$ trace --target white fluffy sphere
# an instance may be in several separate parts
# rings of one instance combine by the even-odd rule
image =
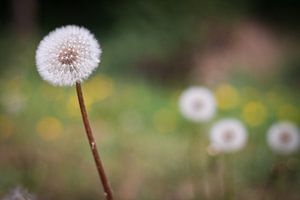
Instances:
[[[95,37],[85,28],[72,25],[70,25],[55,29],[42,39],[38,47],[36,53],[36,64],[39,73],[43,79],[54,85],[63,86],[73,86],[77,81],[81,82],[89,77],[89,76],[98,65],[100,61],[101,49]]]
[[[206,88],[202,87],[190,87],[183,92],[180,97],[179,103],[179,107],[181,112],[183,116],[192,121],[197,122],[202,122],[210,120],[214,115],[216,111],[216,101],[211,91]]]
[[[247,131],[243,124],[238,120],[234,119],[224,119],[215,123],[212,127],[210,131],[210,138],[212,145],[215,149],[216,150],[220,152],[230,152],[239,150],[243,147],[244,147],[247,141],[248,136],[247,135]]]
[[[276,123],[271,126],[267,133],[267,141],[272,150],[278,153],[285,154],[290,154],[294,152],[299,149],[300,143],[300,138],[299,131],[295,125],[289,122],[278,122],[280,123]]]

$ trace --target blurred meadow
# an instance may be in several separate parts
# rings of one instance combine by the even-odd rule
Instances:
[[[4,197],[14,187],[21,186],[40,199],[47,200],[88,200],[105,199],[102,190],[86,138],[74,87],[55,87],[42,80],[37,72],[35,62],[35,51],[41,39],[56,27],[69,24],[81,25],[91,30],[99,41],[103,52],[100,66],[82,86],[92,128],[116,199],[129,200],[156,199],[177,200],[200,199],[280,199],[293,200],[300,199],[300,151],[287,155],[274,153],[266,142],[266,132],[272,124],[279,121],[288,121],[300,127],[300,95],[299,2],[295,0],[280,1],[262,0],[223,1],[213,0],[162,1],[156,0],[71,1],[21,0],[0,0],[0,198]],[[195,123],[182,116],[178,106],[180,94],[191,85],[209,88],[216,98],[217,110],[213,118],[205,122]],[[248,133],[248,141],[243,149],[231,153],[218,153],[210,148],[209,132],[214,122],[224,118],[235,118],[243,123]]]

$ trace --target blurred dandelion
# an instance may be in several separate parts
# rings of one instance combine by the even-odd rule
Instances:
[[[215,98],[211,91],[209,89],[202,87],[190,87],[183,92],[180,97],[179,103],[179,107],[181,112],[183,116],[190,120],[194,122],[204,122],[210,120],[214,115],[216,111],[216,103]]]
[[[105,192],[105,197],[109,200],[113,199],[112,192],[105,173],[104,168],[97,149],[96,144],[90,125],[82,92],[81,83],[84,79],[87,79],[98,66],[100,59],[101,51],[100,46],[94,36],[85,28],[72,25],[59,28],[49,33],[40,43],[36,52],[36,64],[39,73],[43,79],[53,85],[64,86],[72,86],[76,84],[76,88],[78,100],[80,106],[82,118],[90,146],[95,162],[101,182]],[[47,123],[51,122],[54,125],[57,135],[61,128],[57,120],[51,119],[47,119],[39,122],[37,126],[37,131],[43,136],[45,136],[43,128],[44,129]],[[47,138],[50,139],[48,134],[46,134]],[[91,104],[92,98],[89,104]]]
[[[224,119],[215,123],[212,127],[210,131],[210,138],[211,142],[210,149],[211,149],[215,150],[212,152],[231,152],[239,150],[244,147],[247,141],[247,131],[243,124],[238,120],[234,119]]]
[[[26,190],[21,187],[17,187],[13,189],[9,192],[9,194],[4,197],[3,200],[34,200],[36,199],[34,195],[31,194]]]
[[[295,125],[290,122],[279,122],[274,124],[269,128],[269,129],[267,133],[267,141],[270,147],[274,152],[282,154],[289,154],[293,153],[297,150],[299,149],[300,143],[300,139],[299,130]]]

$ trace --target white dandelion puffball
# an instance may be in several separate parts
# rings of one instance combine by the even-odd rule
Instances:
[[[61,86],[73,86],[77,81],[81,82],[89,77],[89,76],[98,65],[100,61],[101,49],[95,37],[87,29],[73,25],[70,25],[58,28],[48,34],[40,43],[36,52],[36,63],[38,71],[42,78],[51,84]]]
[[[27,192],[27,190],[26,190],[21,187],[17,187],[13,189],[12,189],[9,194],[8,194],[2,199],[5,200],[34,200],[36,199],[35,196]]]
[[[183,116],[190,120],[194,122],[202,122],[210,120],[214,115],[216,111],[216,101],[213,94],[212,93],[209,89],[202,87],[191,87],[187,89],[181,94],[179,101],[179,104],[180,110]]]
[[[278,122],[280,123],[276,123],[271,126],[267,133],[267,141],[272,150],[276,152],[277,153],[286,154],[290,154],[294,152],[299,149],[300,143],[300,137],[298,128],[293,124],[289,122]]]
[[[243,147],[244,147],[247,141],[248,136],[247,135],[247,131],[243,124],[238,120],[234,119],[224,119],[219,121],[214,124],[210,131],[210,138],[212,145],[217,151],[222,152],[231,152],[239,150]]]

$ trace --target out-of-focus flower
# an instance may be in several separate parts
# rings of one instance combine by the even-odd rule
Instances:
[[[232,86],[228,84],[223,84],[219,86],[218,86],[215,93],[217,99],[218,105],[220,108],[225,110],[230,109],[235,107],[239,104],[240,100],[240,97],[237,90]]]
[[[35,196],[29,193],[24,189],[20,187],[15,187],[17,188],[12,189],[9,194],[4,197],[3,200],[34,200],[36,199]]]
[[[298,128],[293,124],[289,122],[280,122],[273,124],[270,128],[267,133],[267,141],[272,150],[278,153],[285,154],[290,154],[294,152],[299,148],[300,144],[300,137]]]
[[[252,126],[257,126],[264,122],[267,116],[267,110],[265,106],[260,102],[256,101],[253,101],[249,102],[244,106],[242,115],[246,123],[247,123]]]
[[[234,119],[224,119],[215,123],[211,129],[210,132],[211,148],[212,148],[217,152],[229,152],[236,151],[244,147],[247,141],[247,131],[243,124],[238,120]]]
[[[210,120],[214,115],[216,111],[216,102],[214,96],[211,91],[206,88],[202,87],[190,87],[182,93],[180,97],[179,104],[180,110],[183,115],[183,116],[192,121],[197,122],[202,122]]]
[[[43,79],[54,85],[65,86],[72,86],[78,81],[82,81],[88,77],[98,65],[100,61],[101,49],[95,37],[85,28],[72,25],[68,25],[57,29],[49,33],[40,43],[36,52],[36,62],[39,73]]]
[[[95,102],[97,102],[103,100],[108,97],[112,95],[114,91],[114,85],[113,81],[110,77],[103,75],[97,75],[92,78],[91,78],[89,82],[86,83],[85,88],[86,92],[90,94],[89,97],[84,97],[86,98],[85,101],[87,107]]]
[[[36,130],[40,137],[46,141],[49,141],[57,139],[61,134],[63,131],[63,127],[60,121],[57,119],[53,117],[44,117],[38,122],[36,126]]]

